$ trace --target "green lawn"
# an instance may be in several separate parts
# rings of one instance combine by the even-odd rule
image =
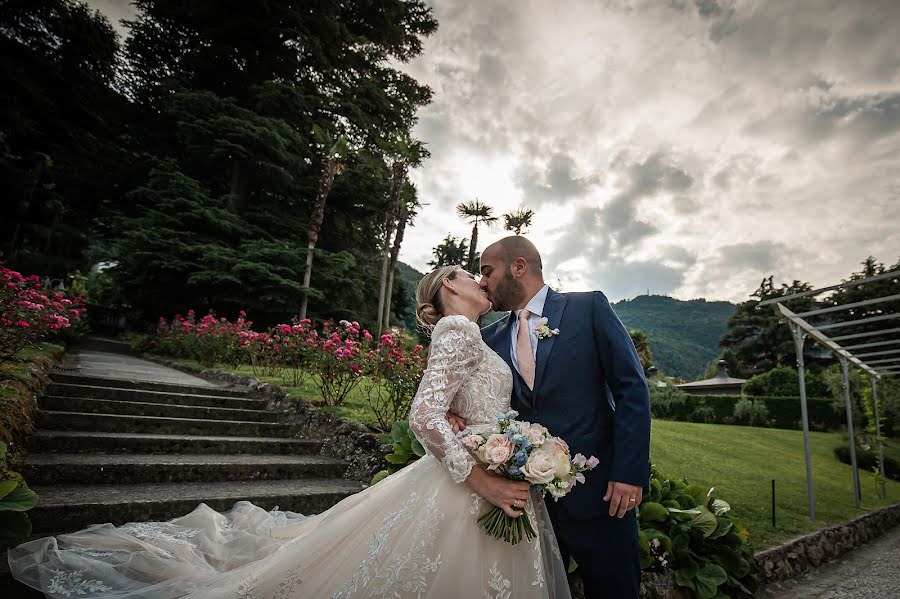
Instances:
[[[757,550],[772,546],[794,537],[865,513],[867,509],[900,501],[900,483],[887,481],[887,500],[878,499],[872,474],[860,470],[863,509],[854,508],[851,467],[836,460],[832,448],[845,443],[840,433],[810,433],[815,502],[817,521],[809,520],[802,431],[653,420],[651,439],[651,459],[663,476],[682,477],[702,486],[715,486],[717,494],[732,505],[734,512],[750,529],[751,545]],[[776,479],[776,528],[771,525],[771,479]]]
[[[833,448],[846,443],[840,433],[810,433],[817,520],[813,522],[808,516],[802,431],[653,420],[651,440],[651,458],[661,473],[667,477],[682,478],[703,486],[715,486],[719,496],[731,504],[735,513],[748,527],[751,533],[751,544],[757,551],[800,535],[863,514],[867,509],[900,501],[900,483],[887,481],[888,500],[877,499],[874,479],[871,474],[861,471],[862,509],[857,510],[853,505],[851,468],[834,458]],[[375,423],[363,393],[357,387],[342,405],[316,408],[373,427]],[[313,378],[298,387],[286,386],[280,377],[256,376],[250,366],[243,366],[233,372],[278,385],[295,397],[312,400],[321,396]],[[776,479],[776,529],[771,526],[771,479]],[[885,454],[897,456],[900,450],[894,440]],[[199,363],[188,360],[174,360],[179,363],[199,368]]]

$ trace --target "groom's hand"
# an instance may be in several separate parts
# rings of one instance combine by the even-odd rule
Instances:
[[[446,413],[446,417],[454,433],[458,433],[460,431],[465,429],[466,423],[465,419],[449,411]]]
[[[603,500],[610,502],[609,515],[623,518],[626,512],[632,510],[642,502],[642,487],[611,481],[608,484],[608,488]]]

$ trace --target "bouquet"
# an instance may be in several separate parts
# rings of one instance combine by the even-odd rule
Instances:
[[[532,484],[532,490],[540,492],[541,498],[549,493],[556,501],[570,492],[576,483],[585,483],[584,473],[594,468],[600,462],[594,457],[586,458],[580,453],[571,458],[568,444],[559,437],[552,436],[546,428],[538,424],[515,420],[518,412],[511,410],[498,417],[498,423],[494,430],[465,437],[463,443],[486,469],[502,475],[511,480],[526,481]],[[536,533],[526,512],[517,518],[510,517],[500,507],[492,506],[490,510],[478,518],[478,523],[485,532],[493,537],[515,544],[524,538],[529,540],[535,537]]]

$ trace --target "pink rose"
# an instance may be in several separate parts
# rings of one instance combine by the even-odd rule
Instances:
[[[513,454],[514,446],[511,440],[503,434],[494,434],[489,437],[484,446],[485,458],[489,465],[487,470],[494,470],[509,460]]]
[[[558,449],[563,452],[567,455],[569,455],[570,451],[569,447],[565,441],[559,437],[553,437],[553,441]]]
[[[521,434],[523,434],[529,442],[536,446],[540,446],[544,441],[549,433],[546,428],[538,424],[532,424],[526,429],[521,431]]]

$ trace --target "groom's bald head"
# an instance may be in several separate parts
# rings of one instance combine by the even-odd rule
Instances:
[[[487,247],[482,253],[482,255],[492,255],[496,258],[502,260],[506,266],[514,263],[517,258],[523,258],[528,264],[531,270],[536,274],[540,276],[542,272],[542,261],[539,252],[532,242],[520,235],[516,235],[506,237]]]

